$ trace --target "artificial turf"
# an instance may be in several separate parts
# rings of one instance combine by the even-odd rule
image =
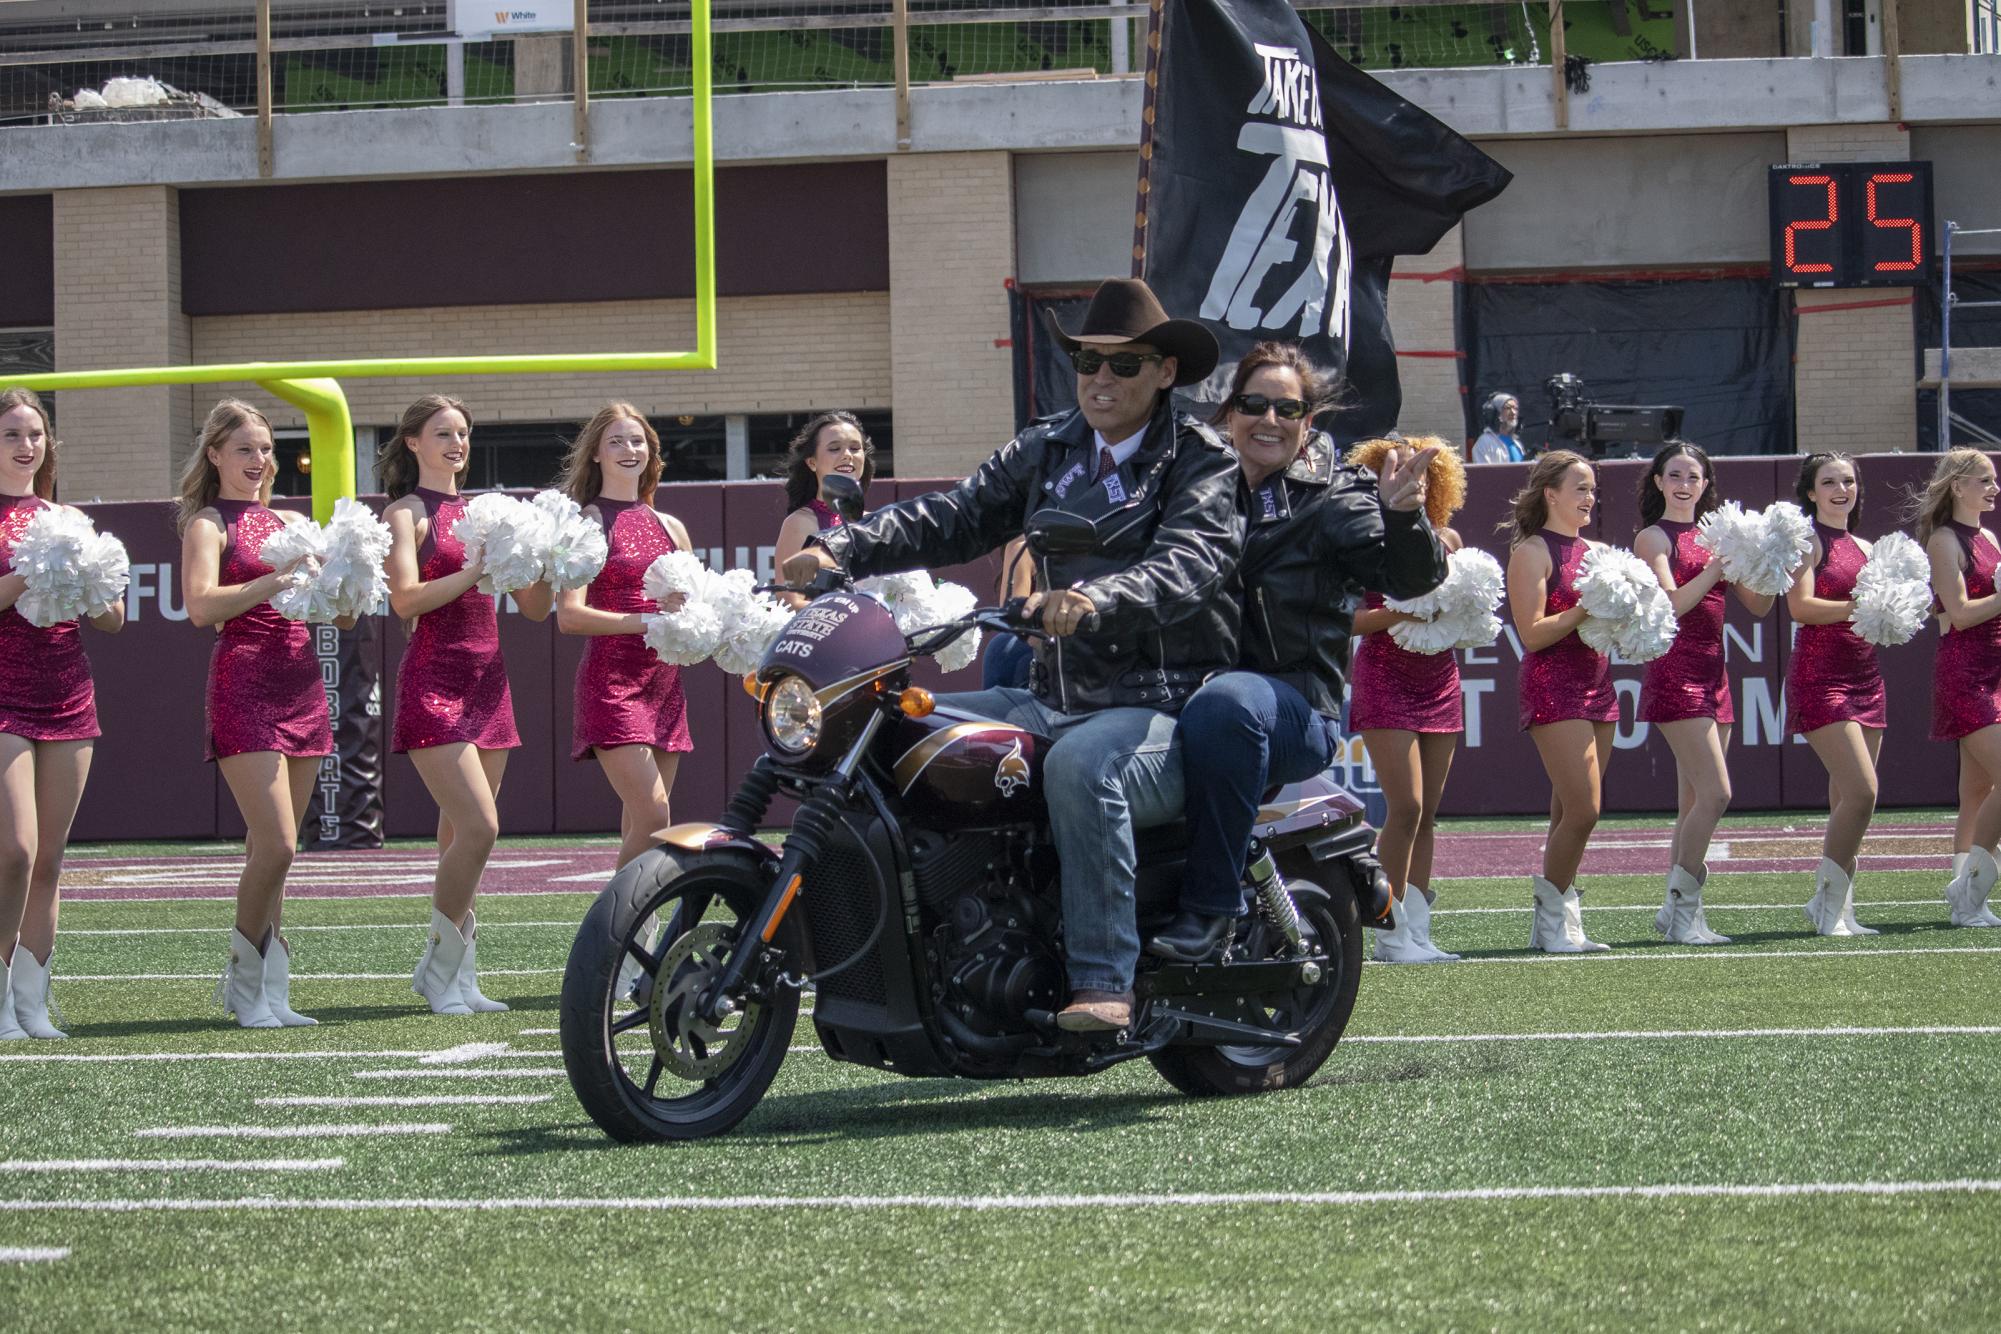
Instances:
[[[1254,1099],[1190,1101],[1139,1062],[1087,1081],[983,1084],[897,1078],[796,1052],[759,1110],[732,1135],[697,1145],[614,1148],[585,1120],[561,1077],[362,1079],[364,1071],[554,1069],[554,993],[583,894],[491,895],[480,907],[487,992],[516,1005],[510,1014],[453,1018],[427,1015],[407,987],[427,911],[412,897],[298,900],[287,911],[298,973],[294,1004],[324,1021],[317,1029],[243,1033],[207,1005],[229,909],[218,901],[74,902],[65,907],[56,983],[74,1040],[0,1046],[1,1159],[339,1157],[337,1171],[0,1173],[0,1247],[69,1247],[63,1261],[0,1265],[0,1325],[22,1329],[278,1326],[289,1328],[1418,1328],[1991,1329],[2001,1325],[2001,1195],[1962,1188],[1895,1196],[1411,1199],[1408,1192],[1643,1186],[2001,1182],[2001,1032],[1741,1036],[1741,1030],[1997,1026],[2001,933],[1947,929],[1936,873],[1878,872],[1863,877],[1858,915],[1882,936],[1828,941],[1805,934],[1803,875],[1718,874],[1709,921],[1736,942],[1710,953],[1660,943],[1650,928],[1659,882],[1639,875],[1592,878],[1585,923],[1613,954],[1555,961],[1527,955],[1525,887],[1510,879],[1445,885],[1434,935],[1467,965],[1367,968],[1350,1037],[1474,1037],[1475,1041],[1346,1042],[1308,1087]],[[849,1203],[696,1210],[623,1207],[279,1211],[251,1206],[107,1213],[20,1208],[21,1202],[711,1200],[845,1196]],[[145,1127],[445,1121],[449,1135],[309,1140],[141,1140]],[[541,1104],[399,1108],[258,1107],[259,1097],[553,1093]],[[1169,1204],[1162,1195],[1387,1191],[1376,1201]],[[22,1056],[318,1052],[302,1060],[19,1061]],[[1151,1203],[974,1210],[972,1199],[1110,1195]],[[422,1065],[413,1054],[480,1042],[508,1047],[450,1065]],[[1549,1034],[1634,1034],[1583,1039],[1485,1040]],[[140,974],[200,974],[189,979],[81,981]]]

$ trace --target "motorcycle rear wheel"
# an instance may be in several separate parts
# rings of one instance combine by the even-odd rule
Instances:
[[[749,854],[736,851],[688,852],[657,846],[614,875],[581,923],[565,969],[559,1011],[560,1046],[571,1085],[588,1115],[612,1138],[627,1142],[703,1139],[729,1131],[751,1112],[765,1094],[786,1054],[797,1020],[798,992],[781,986],[769,1000],[746,1004],[720,1026],[701,1023],[692,1006],[734,940],[737,925],[754,914],[769,887],[770,871]],[[789,919],[774,940],[792,961],[801,958]],[[637,984],[628,992],[629,962],[637,965]]]
[[[1267,1019],[1274,1027],[1295,1032],[1301,1040],[1297,1047],[1177,1046],[1164,1048],[1148,1058],[1165,1080],[1181,1092],[1198,1097],[1244,1095],[1304,1084],[1331,1055],[1344,1031],[1355,1004],[1362,962],[1362,935],[1354,896],[1343,884],[1332,894],[1313,882],[1288,877],[1287,886],[1295,901],[1307,943],[1329,960],[1321,981],[1282,996],[1258,997]],[[1269,957],[1276,932],[1260,918],[1247,941],[1252,957]]]

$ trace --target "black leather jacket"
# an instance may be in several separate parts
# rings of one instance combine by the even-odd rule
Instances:
[[[1246,612],[1240,667],[1288,681],[1322,714],[1339,715],[1352,621],[1351,600],[1365,590],[1396,598],[1412,598],[1435,588],[1446,575],[1446,553],[1422,511],[1403,512],[1384,509],[1373,474],[1339,464],[1331,440],[1315,431],[1292,465],[1249,494],[1249,531],[1240,572]]]
[[[1030,513],[1049,506],[1090,518],[1098,524],[1101,550],[1088,556],[1051,559],[1047,587],[1078,589],[1098,611],[1096,627],[1061,640],[1036,640],[1030,690],[1047,704],[1067,714],[1125,705],[1173,711],[1210,675],[1236,666],[1240,605],[1227,592],[1243,546],[1245,525],[1237,457],[1213,430],[1162,400],[1134,457],[1096,484],[1094,432],[1078,411],[1031,425],[956,487],[903,501],[815,538],[858,577],[955,564],[991,551],[1021,532]]]

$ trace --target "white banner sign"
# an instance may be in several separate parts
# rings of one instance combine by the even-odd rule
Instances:
[[[487,40],[521,34],[567,32],[572,30],[575,11],[574,0],[486,0],[456,0],[454,29],[460,36],[469,40]]]

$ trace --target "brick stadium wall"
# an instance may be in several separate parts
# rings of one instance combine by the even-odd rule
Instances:
[[[186,623],[177,583],[178,551],[164,503],[95,506],[96,521],[125,540],[135,561],[126,630],[113,638],[87,631],[104,733],[74,834],[79,839],[238,836],[242,827],[213,767],[201,762],[202,698],[212,637]],[[502,631],[523,747],[512,755],[500,803],[508,833],[607,832],[617,828],[617,806],[596,764],[569,761],[571,691],[582,642],[509,614]],[[1805,744],[1782,735],[1782,688],[1793,628],[1782,607],[1754,622],[1733,601],[1727,661],[1741,720],[1729,751],[1739,808],[1824,807],[1825,777]],[[1547,786],[1532,745],[1515,724],[1516,647],[1510,634],[1492,649],[1460,654],[1469,727],[1444,804],[1448,814],[1532,813],[1546,808]],[[1951,747],[1926,741],[1934,636],[1928,631],[1911,644],[1881,653],[1891,698],[1891,726],[1881,759],[1885,805],[1949,804],[1955,797],[1956,765]],[[678,819],[713,819],[762,745],[753,706],[732,678],[703,665],[685,673],[697,750],[683,763],[674,799]],[[767,569],[784,502],[775,483],[679,484],[663,488],[661,504],[682,518],[711,564]],[[1671,810],[1674,800],[1672,756],[1656,731],[1632,720],[1642,668],[1614,665],[1625,713],[1606,787],[1610,810]],[[1525,470],[1519,465],[1472,467],[1470,497],[1457,528],[1474,544],[1505,556],[1493,529]],[[1863,459],[1868,537],[1889,530],[1899,492],[1929,471],[1931,459],[1913,455]],[[1790,494],[1797,458],[1721,460],[1718,470],[1725,494],[1753,507]],[[393,756],[386,768],[385,805],[392,834],[422,838],[434,828],[435,809],[406,759]],[[1600,480],[1606,500],[1592,537],[1628,544],[1636,527],[1638,462],[1605,464]],[[402,631],[390,623],[382,636],[385,738]],[[950,572],[985,599],[993,586],[992,560]],[[879,483],[875,503],[934,489],[936,482]],[[1373,782],[1357,740],[1347,757],[1352,785],[1367,789]],[[926,684],[976,689],[976,668],[945,678],[926,667]]]

